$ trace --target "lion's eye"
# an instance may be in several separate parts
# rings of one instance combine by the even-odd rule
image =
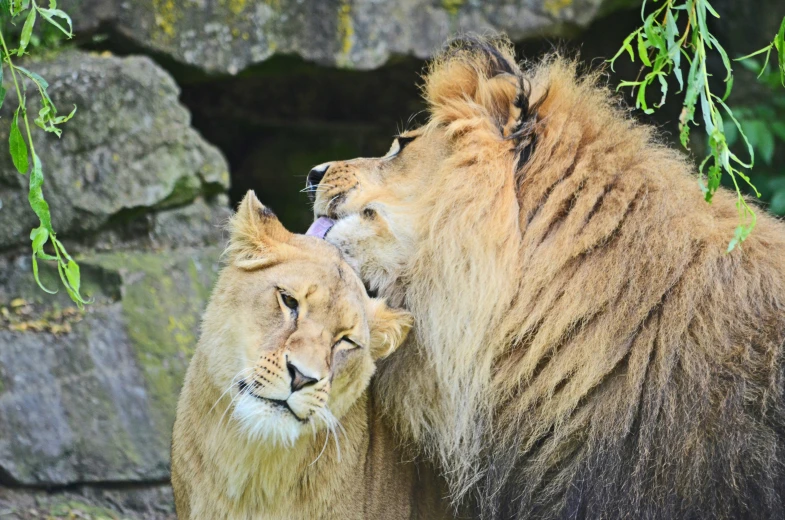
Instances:
[[[416,137],[408,137],[398,136],[397,139],[399,147],[398,153],[399,153],[410,143],[415,140]]]
[[[396,156],[410,143],[416,138],[414,137],[395,136],[395,140],[393,142],[390,149],[384,157],[385,158],[392,158]]]
[[[297,311],[299,304],[297,300],[285,292],[281,292],[280,295],[283,302],[285,306],[294,311]]]

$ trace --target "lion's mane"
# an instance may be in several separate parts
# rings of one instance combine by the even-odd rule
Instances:
[[[710,205],[703,201],[690,162],[655,139],[652,128],[636,123],[601,83],[599,73],[578,74],[576,62],[557,56],[520,67],[507,41],[468,38],[451,43],[426,74],[424,90],[430,113],[428,126],[444,128],[454,151],[442,169],[451,174],[435,176],[418,218],[424,230],[401,282],[404,302],[416,317],[416,338],[382,366],[377,393],[411,441],[442,462],[455,501],[470,498],[482,518],[783,518],[785,494],[782,348],[785,337],[785,226],[762,213],[753,234],[735,252],[725,252],[739,219],[733,194],[721,190]]]

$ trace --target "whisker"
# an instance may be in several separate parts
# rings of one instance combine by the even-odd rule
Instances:
[[[327,446],[329,441],[330,431],[328,428],[326,431],[325,429],[325,441],[323,446],[318,456],[308,465],[311,466],[317,462],[321,457],[325,450]],[[314,428],[314,433],[315,431],[315,426]]]
[[[225,409],[219,420],[219,427],[222,423],[224,418],[229,410],[235,402],[235,401],[239,399],[243,394],[242,392],[238,390],[236,394],[234,395]],[[235,382],[230,388],[234,387]],[[243,380],[246,378],[240,378]]]
[[[332,188],[336,188],[338,186],[328,185],[320,183],[319,185],[315,186],[307,186],[299,191],[301,193],[309,193],[307,192],[317,193],[326,191]]]
[[[251,372],[253,369],[253,367],[247,367],[237,372],[237,373],[232,379],[230,384],[227,388],[219,397],[215,402],[209,411],[208,415],[212,412],[215,407],[226,394],[226,393],[230,391],[239,380],[238,377],[243,378],[240,377],[242,373],[250,370]]]

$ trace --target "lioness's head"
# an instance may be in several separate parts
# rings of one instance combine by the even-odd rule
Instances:
[[[342,416],[366,388],[375,368],[374,361],[389,354],[402,342],[412,323],[406,312],[389,309],[383,301],[368,296],[361,282],[334,247],[316,238],[292,234],[283,227],[273,213],[259,202],[253,193],[249,191],[230,223],[231,238],[226,253],[228,262],[221,274],[204,318],[202,347],[206,352],[208,370],[217,388],[233,397],[232,415],[249,434],[263,439],[290,444],[305,430],[331,426],[331,421]]]
[[[515,64],[510,46],[502,41],[464,40],[455,43],[432,64],[423,90],[429,106],[429,122],[421,127],[395,136],[390,150],[382,157],[329,162],[314,167],[308,176],[306,189],[313,195],[315,217],[323,219],[325,230],[331,220],[333,224],[324,237],[344,252],[372,291],[383,290],[387,296],[395,296],[395,289],[420,271],[413,263],[415,254],[422,244],[439,240],[441,245],[495,240],[491,231],[507,233],[518,217],[513,178],[518,165],[525,160],[533,142],[533,119],[527,89],[520,70]],[[439,257],[461,256],[461,251],[445,251]]]

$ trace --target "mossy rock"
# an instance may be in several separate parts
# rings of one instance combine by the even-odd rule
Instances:
[[[78,109],[74,119],[63,127],[62,138],[40,132],[36,138],[36,149],[41,158],[45,175],[44,193],[52,209],[53,222],[60,238],[93,234],[119,218],[132,214],[137,217],[164,209],[186,205],[200,196],[212,197],[227,190],[229,185],[228,165],[218,149],[207,143],[190,125],[190,114],[178,99],[180,92],[172,77],[147,57],[120,58],[70,50],[63,52],[52,58],[24,65],[48,79],[53,100],[62,113],[76,105]],[[8,124],[0,127],[0,170],[0,249],[28,242],[30,230],[37,226],[37,218],[27,202],[27,179],[17,173],[8,156]],[[17,103],[12,88],[0,111],[0,118],[8,122]],[[38,97],[30,96],[28,112],[37,113]]]
[[[536,0],[529,1],[491,0],[482,2],[459,0],[409,0],[381,2],[377,0],[325,0],[306,2],[299,0],[150,0],[61,0],[59,5],[70,12],[77,24],[77,30],[94,30],[101,25],[110,27],[132,42],[208,72],[235,74],[274,55],[294,54],[312,62],[345,68],[364,69],[378,68],[395,55],[412,55],[422,58],[432,55],[455,32],[506,32],[516,41],[534,37],[563,35],[585,27],[601,13],[631,2],[624,0]]]
[[[169,476],[169,449],[178,393],[197,340],[200,318],[217,274],[220,249],[216,248],[184,248],[158,252],[126,252],[88,255],[80,260],[87,281],[83,292],[96,301],[67,332],[0,330],[0,379],[4,383],[0,396],[0,472],[19,484],[42,486],[64,485],[80,482],[164,480]],[[43,306],[67,306],[67,301],[54,299],[43,303],[31,303],[31,314],[47,312]],[[20,268],[19,278],[31,275]],[[46,281],[52,273],[43,273]]]

